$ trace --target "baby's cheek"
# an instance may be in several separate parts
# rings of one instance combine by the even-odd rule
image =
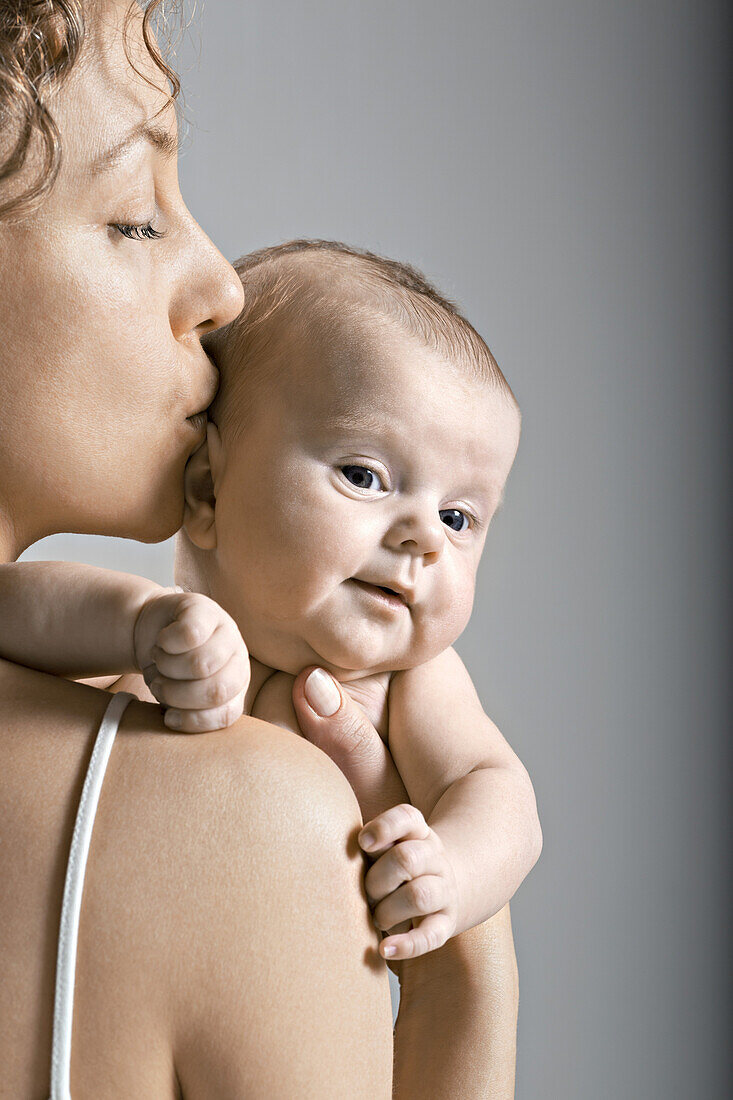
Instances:
[[[453,644],[464,630],[471,616],[475,587],[472,581],[464,579],[462,583],[446,584],[440,587],[436,597],[435,605],[431,608],[422,625],[420,644],[425,653],[421,660],[428,660]]]

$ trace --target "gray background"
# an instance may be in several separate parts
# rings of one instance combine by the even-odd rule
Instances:
[[[182,186],[193,211],[228,255],[299,235],[341,238],[416,263],[461,305],[491,345],[524,408],[523,439],[505,505],[490,533],[473,620],[460,645],[487,708],[531,770],[545,832],[544,856],[512,904],[521,978],[518,1097],[563,1099],[723,1097],[728,1025],[726,998],[724,750],[729,639],[724,633],[725,453],[730,288],[724,7],[713,3],[546,0],[455,3],[339,0],[315,3],[218,1],[200,14],[181,55],[191,130],[181,166]],[[57,536],[37,545],[26,557],[69,557],[126,568],[170,582],[171,547]]]

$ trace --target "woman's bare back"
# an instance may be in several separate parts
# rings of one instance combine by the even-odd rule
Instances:
[[[392,1022],[387,975],[363,892],[361,857],[354,837],[361,823],[355,796],[334,764],[304,739],[248,718],[229,730],[195,737],[164,732],[157,707],[134,701],[125,712],[106,772],[91,844],[79,930],[71,1077],[73,1100],[143,1097],[232,1098],[387,1097],[391,1094]],[[0,918],[0,1032],[1,1098],[48,1096],[53,999],[59,917],[71,834],[91,750],[109,694],[0,662],[1,736],[0,741],[0,812],[2,819]]]

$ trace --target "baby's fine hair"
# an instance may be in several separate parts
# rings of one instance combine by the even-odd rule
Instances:
[[[266,374],[278,339],[284,332],[296,330],[302,336],[315,332],[327,338],[329,326],[347,327],[350,319],[362,318],[391,325],[469,371],[478,380],[497,387],[517,407],[516,399],[486,343],[452,301],[442,295],[415,267],[336,241],[317,239],[297,239],[246,254],[233,263],[244,287],[244,307],[237,319],[204,340],[208,351],[214,356],[221,372],[221,385],[211,416],[224,432],[232,432],[247,417],[248,398]]]

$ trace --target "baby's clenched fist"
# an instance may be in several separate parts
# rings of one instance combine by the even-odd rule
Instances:
[[[376,926],[383,930],[395,929],[411,919],[413,929],[388,935],[380,943],[382,956],[397,960],[417,957],[440,947],[456,932],[459,906],[456,876],[440,838],[426,822],[422,813],[410,804],[400,804],[375,817],[364,826],[359,835],[359,844],[374,861],[365,877],[365,887]]]
[[[164,722],[169,728],[186,732],[201,732],[227,727],[242,715],[245,695],[251,677],[248,652],[235,622],[216,602],[199,593],[166,591],[147,600],[138,614],[133,634],[135,660],[152,694],[165,707]]]

